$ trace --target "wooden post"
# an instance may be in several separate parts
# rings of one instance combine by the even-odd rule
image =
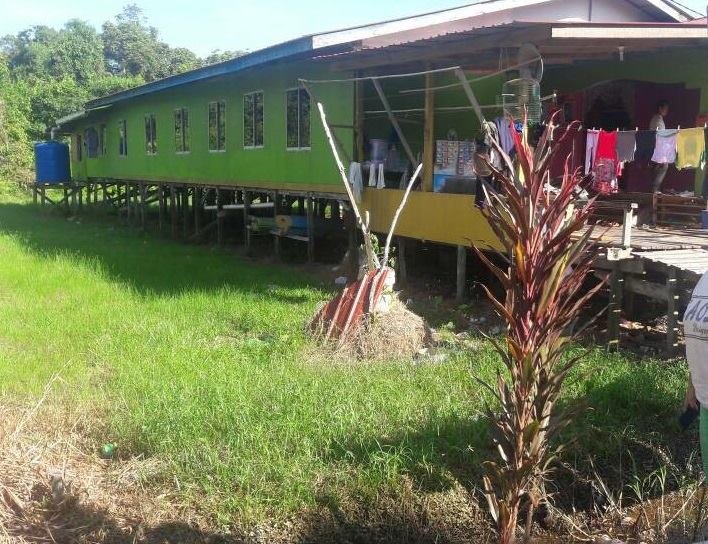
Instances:
[[[396,282],[398,286],[404,286],[407,282],[407,274],[406,251],[406,239],[402,237],[397,237],[397,249],[398,249],[396,261]]]
[[[353,211],[349,210],[345,210],[344,219],[346,225],[348,237],[348,247],[349,261],[347,264],[347,277],[348,283],[358,280],[359,268],[359,249],[357,241],[357,228],[356,217]]]
[[[145,230],[146,214],[146,209],[145,211],[146,206],[145,202],[146,198],[146,186],[142,182],[139,186],[140,210],[140,221],[141,229]]]
[[[165,202],[165,198],[164,189],[161,183],[157,186],[158,202],[158,226],[159,232],[163,232],[164,228]]]
[[[37,184],[35,183],[34,182],[32,191],[33,195],[33,204],[36,205],[38,204],[38,193]]]
[[[46,203],[46,198],[45,187],[43,186],[40,187],[41,193],[41,199],[40,199],[42,207],[44,207]]]
[[[201,227],[202,198],[202,188],[194,186],[193,202],[194,224],[195,235],[199,234]]]
[[[380,83],[377,79],[372,79],[373,84],[386,111],[389,119],[403,147],[407,157],[411,164],[412,165],[416,163],[416,160],[413,153],[396,117],[391,108],[388,100],[384,93]]]
[[[68,188],[66,184],[64,184],[63,187],[64,202],[64,206],[66,211],[69,211],[69,197]]]
[[[178,234],[178,227],[177,208],[176,210],[177,202],[176,190],[174,185],[170,185],[170,207],[171,229],[171,234],[173,238],[177,238]]]
[[[314,248],[315,234],[314,209],[314,197],[308,196],[306,200],[307,228],[308,235],[307,248],[307,258],[309,264],[314,262]]]
[[[364,123],[364,81],[357,81],[355,84],[355,125],[356,147],[356,153],[357,161],[361,163],[365,160]]]
[[[244,242],[246,254],[249,254],[251,249],[251,235],[250,214],[251,194],[247,189],[243,189],[243,202],[244,206],[243,210],[244,216]]]
[[[425,74],[425,87],[426,85],[425,98],[424,131],[423,154],[423,190],[429,192],[433,192],[433,179],[435,148],[434,117],[434,92],[432,89],[433,77],[431,73]]]
[[[620,331],[619,325],[622,306],[622,299],[624,283],[624,279],[621,270],[621,265],[620,261],[613,261],[610,279],[610,302],[608,306],[607,345],[608,351],[615,351],[619,349]]]
[[[666,282],[667,290],[667,327],[666,348],[668,354],[673,354],[678,346],[677,340],[678,336],[678,295],[676,291],[677,280],[676,269],[671,266],[668,270]]]
[[[216,204],[217,208],[216,212],[217,216],[216,218],[217,224],[217,243],[220,247],[223,242],[223,222],[224,214],[222,206],[223,206],[222,202],[221,191],[218,189],[216,189]]]
[[[188,234],[190,214],[189,203],[190,202],[189,187],[186,186],[182,188],[182,194],[183,196],[182,201],[183,223],[183,238],[187,239]]]
[[[455,300],[458,304],[463,302],[465,293],[466,281],[467,250],[464,245],[458,245],[457,247],[456,288],[456,295]]]
[[[273,234],[273,242],[274,256],[276,260],[281,260],[281,237],[276,224]],[[273,214],[275,220],[280,211],[280,195],[278,191],[275,191],[273,198],[274,198],[273,205]]]

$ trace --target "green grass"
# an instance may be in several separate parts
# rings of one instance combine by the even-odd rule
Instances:
[[[227,250],[185,245],[116,225],[113,218],[72,220],[7,199],[0,204],[0,395],[6,399],[30,399],[39,395],[53,375],[61,375],[60,396],[106,414],[106,435],[95,439],[115,441],[122,453],[160,457],[180,482],[186,496],[196,496],[225,519],[235,515],[247,518],[290,513],[307,504],[350,496],[365,497],[384,490],[396,491],[404,476],[412,478],[421,492],[445,488],[460,480],[466,486],[478,484],[480,458],[488,446],[486,424],[482,416],[484,395],[470,374],[492,379],[498,362],[488,344],[474,352],[455,351],[445,363],[414,364],[407,360],[343,367],[315,353],[303,330],[317,303],[329,295],[328,290],[297,270],[245,261]],[[683,365],[650,361],[641,363],[620,355],[606,356],[598,349],[578,368],[568,389],[567,401],[585,406],[572,429],[575,458],[593,455],[612,463],[628,430],[645,439],[665,425],[668,432],[657,439],[668,446],[678,437],[673,421],[686,374]]]

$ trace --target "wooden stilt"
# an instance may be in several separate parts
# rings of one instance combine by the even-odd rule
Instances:
[[[189,187],[183,187],[182,192],[183,196],[182,201],[183,223],[183,238],[187,239],[188,235],[190,218],[190,209],[189,204],[190,200]]]
[[[177,200],[176,189],[174,185],[170,185],[170,200],[169,204],[170,208],[171,231],[171,235],[174,239],[178,237],[178,228],[177,205]]]
[[[216,191],[217,221],[217,243],[220,247],[223,242],[223,223],[224,215],[222,197],[221,192],[218,188]]]
[[[315,239],[315,230],[314,211],[315,201],[314,197],[307,196],[306,201],[307,227],[308,236],[307,247],[307,257],[308,263],[314,263]]]
[[[37,205],[38,201],[38,194],[37,183],[33,184],[33,191],[32,189],[33,197],[33,204],[36,205]]]
[[[467,257],[467,248],[463,245],[457,245],[457,252],[456,283],[456,295],[455,299],[457,303],[463,303],[465,296],[466,279]]]
[[[200,231],[201,225],[202,199],[202,188],[198,187],[194,187],[193,201],[194,223],[194,233],[197,237]]]
[[[402,237],[397,237],[397,245],[398,253],[396,259],[396,281],[397,285],[402,286],[406,285],[407,281],[406,245],[406,239]]]
[[[164,229],[165,201],[164,188],[162,184],[157,185],[158,203],[158,228],[161,233]]]
[[[668,270],[666,282],[667,292],[667,327],[666,348],[668,354],[673,354],[678,346],[678,296],[676,288],[677,284],[677,278],[676,269],[672,267]]]
[[[146,229],[145,228],[146,218],[146,206],[145,202],[146,198],[146,185],[142,183],[139,185],[140,209],[140,225],[142,230]]]
[[[243,194],[243,201],[244,207],[243,211],[244,215],[244,241],[246,254],[249,254],[251,250],[251,233],[250,216],[251,194],[248,190],[244,189]]]
[[[348,239],[348,249],[349,261],[347,264],[347,275],[348,283],[358,280],[359,270],[359,257],[358,232],[355,215],[353,211],[347,210],[344,215]]]
[[[276,226],[273,234],[274,252],[274,256],[276,260],[281,260],[281,236]],[[280,204],[281,198],[279,192],[275,190],[273,198],[273,211],[274,219],[280,212]]]
[[[615,351],[619,350],[620,330],[619,325],[622,306],[622,300],[624,280],[620,265],[620,261],[614,261],[612,264],[612,270],[610,278],[610,302],[608,306],[607,345],[608,351]]]
[[[40,187],[41,195],[41,206],[44,207],[46,203],[46,196],[45,189],[47,189],[43,186]]]
[[[68,213],[69,209],[69,194],[67,184],[63,185],[63,194],[64,196],[63,201],[65,209]]]

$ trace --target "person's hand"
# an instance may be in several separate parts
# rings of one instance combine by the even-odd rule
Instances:
[[[684,412],[688,407],[692,409],[697,410],[699,405],[696,396],[695,389],[690,379],[685,396],[683,404],[683,408]]]

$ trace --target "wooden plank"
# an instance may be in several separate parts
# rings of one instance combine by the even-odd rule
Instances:
[[[631,276],[627,276],[624,281],[626,290],[658,301],[665,302],[668,298],[668,292],[666,286],[656,283],[638,279]]]

